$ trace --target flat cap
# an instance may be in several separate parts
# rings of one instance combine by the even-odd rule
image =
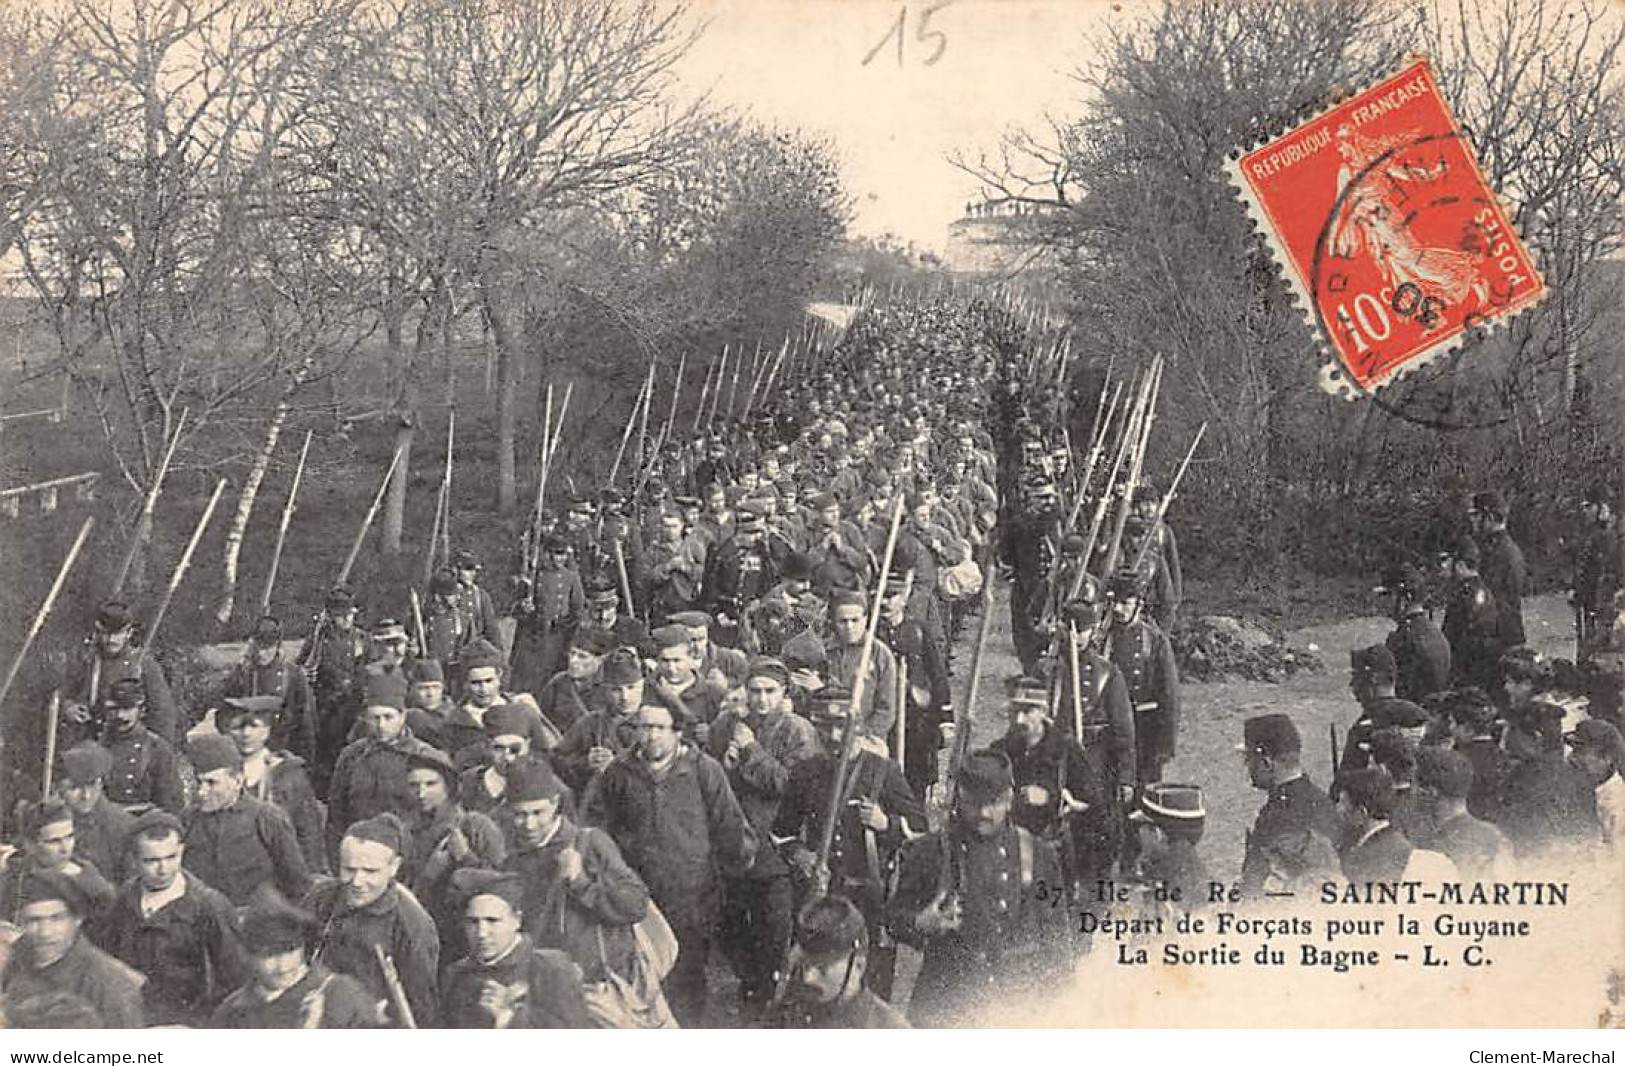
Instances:
[[[139,836],[161,837],[172,833],[179,837],[185,837],[185,826],[181,819],[172,813],[161,808],[150,808],[134,820],[129,836],[130,841]]]
[[[230,729],[234,723],[246,717],[252,718],[267,724],[274,722],[280,713],[283,697],[272,695],[227,697],[216,711],[215,721],[217,728],[222,731]]]
[[[430,769],[440,773],[448,784],[456,783],[458,771],[450,756],[436,748],[426,746],[411,748],[405,752],[407,770],[422,768]]]
[[[90,915],[92,908],[90,896],[75,878],[56,870],[33,869],[24,875],[17,893],[16,905],[19,910],[32,904],[50,901],[61,901],[77,916],[82,918]]]
[[[1352,674],[1372,684],[1392,683],[1397,675],[1397,665],[1391,650],[1384,644],[1377,644],[1366,647],[1350,649],[1350,666]]]
[[[651,637],[658,648],[687,647],[689,640],[688,630],[685,626],[677,624],[667,624],[654,629],[651,633]]]
[[[129,605],[121,601],[109,600],[100,605],[96,615],[95,624],[97,628],[107,632],[114,632],[127,628],[133,624],[134,619]]]
[[[668,622],[691,628],[708,628],[712,623],[712,616],[703,611],[689,610],[668,615]]]
[[[794,939],[803,956],[816,960],[838,959],[866,949],[869,942],[867,924],[861,911],[846,897],[838,895],[817,897],[803,907],[797,917]]]
[[[239,936],[247,951],[254,956],[276,955],[305,947],[319,925],[315,916],[289,903],[267,885],[262,885],[251,898],[238,923]]]

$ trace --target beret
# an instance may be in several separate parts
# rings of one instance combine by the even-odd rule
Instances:
[[[445,679],[443,667],[439,659],[431,657],[414,660],[409,669],[409,676],[413,684],[434,683],[444,684]]]
[[[641,682],[644,678],[642,666],[636,651],[630,648],[622,648],[607,656],[600,670],[600,678],[603,683],[616,686],[625,686]]]
[[[198,776],[220,769],[241,770],[243,765],[241,756],[235,744],[227,737],[217,734],[206,734],[191,739],[186,746],[187,758]]]
[[[161,808],[151,808],[135,819],[127,839],[132,840],[136,837],[142,835],[157,837],[171,833],[184,838],[185,827],[181,819],[172,813]]]
[[[502,656],[499,650],[488,640],[481,638],[473,641],[463,650],[461,658],[463,669],[467,671],[479,668],[493,668],[501,670],[503,666]]]
[[[450,757],[436,748],[426,746],[422,748],[413,748],[405,752],[408,769],[426,768],[440,772],[448,784],[455,783],[457,776],[457,768]]]
[[[511,736],[529,737],[532,718],[527,708],[522,705],[513,703],[504,703],[492,707],[485,711],[481,724],[486,737]]]
[[[570,647],[595,656],[605,656],[617,646],[615,635],[605,629],[589,626],[582,626],[577,628],[570,641]]]
[[[553,799],[563,794],[565,787],[544,759],[532,757],[517,762],[509,768],[506,778],[504,801],[509,804]]]
[[[112,758],[109,752],[95,741],[85,740],[67,749],[61,756],[65,777],[75,785],[87,785],[104,777],[112,769]]]
[[[378,706],[389,707],[402,710],[406,707],[408,695],[408,687],[404,677],[400,672],[369,672],[364,680],[362,703],[364,707]]]
[[[773,680],[783,687],[788,688],[790,682],[788,669],[782,661],[776,658],[765,656],[758,656],[750,662],[746,678],[764,677]]]
[[[239,936],[250,954],[258,956],[273,955],[304,948],[319,923],[313,915],[288,903],[266,885],[256,890],[238,923]]]
[[[79,917],[85,917],[91,913],[91,898],[80,883],[69,875],[53,870],[33,869],[25,875],[18,890],[16,904],[19,910],[31,904],[49,901],[62,901]]]
[[[388,811],[354,822],[344,831],[344,837],[381,844],[389,848],[398,856],[407,854],[410,846],[411,836],[398,815]]]
[[[667,622],[692,628],[710,627],[712,620],[711,616],[706,612],[693,610],[670,614]]]
[[[651,637],[659,648],[684,647],[688,645],[689,638],[687,628],[681,625],[669,624],[657,628],[651,632]]]
[[[448,888],[458,911],[466,910],[468,903],[478,896],[489,895],[502,899],[516,912],[523,910],[524,886],[520,878],[512,872],[472,867],[462,867],[453,872],[449,879]]]

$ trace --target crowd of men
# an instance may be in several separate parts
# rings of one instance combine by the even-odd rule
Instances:
[[[1032,361],[1030,337],[1007,309],[947,299],[869,307],[824,357],[746,419],[639,457],[631,485],[568,497],[561,514],[538,509],[501,588],[483,586],[481,559],[461,550],[430,581],[404,623],[401,598],[334,588],[298,649],[275,617],[257,622],[241,664],[198,706],[179,706],[159,666],[133,639],[129,606],[104,603],[92,644],[64,682],[50,794],[20,811],[0,890],[10,955],[0,984],[7,1023],[15,1026],[438,1027],[903,1026],[956,1024],[976,1009],[1059,987],[1088,943],[1077,914],[1099,905],[1083,887],[1109,876],[1203,900],[1203,790],[1163,777],[1180,748],[1181,688],[1169,631],[1184,594],[1178,545],[1165,520],[1174,485],[1106,475],[1071,442],[1110,443]],[[1361,709],[1328,792],[1310,782],[1291,715],[1251,717],[1238,738],[1251,782],[1269,795],[1248,838],[1241,888],[1251,896],[1328,878],[1494,877],[1557,846],[1618,842],[1624,793],[1617,649],[1618,534],[1605,493],[1588,497],[1580,666],[1559,670],[1527,649],[1520,612],[1527,579],[1499,495],[1474,497],[1472,538],[1389,576],[1395,634],[1352,657],[1352,689]],[[970,751],[968,706],[955,710],[950,668],[980,655],[969,624],[995,577],[1011,582],[1011,626],[1023,672],[1006,680],[1008,728],[992,746]],[[922,954],[905,1015],[895,1004],[899,942]],[[726,964],[738,996],[719,1016],[711,982]],[[397,607],[362,627],[364,599]],[[1088,536],[1077,517],[1106,496]]]

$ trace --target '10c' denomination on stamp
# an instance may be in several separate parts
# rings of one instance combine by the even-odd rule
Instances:
[[[1470,328],[1488,325],[1540,302],[1545,283],[1450,114],[1427,59],[1418,59],[1399,73],[1230,162],[1227,167],[1308,318],[1336,359],[1321,380],[1328,389],[1350,396],[1368,394],[1455,346]]]

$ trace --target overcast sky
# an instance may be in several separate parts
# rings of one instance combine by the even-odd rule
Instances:
[[[857,200],[855,230],[872,236],[889,230],[925,246],[941,247],[947,227],[978,188],[975,182],[945,161],[953,148],[996,147],[1000,132],[1012,122],[1029,123],[1078,99],[1079,89],[1068,76],[1085,54],[1084,35],[1107,18],[1125,19],[1132,4],[1098,0],[953,0],[947,4],[890,0],[691,0],[710,27],[679,70],[690,85],[709,89],[715,103],[744,108],[759,118],[828,133],[839,146],[848,186]],[[906,7],[902,65],[898,61],[896,25]],[[921,13],[934,5],[923,40],[919,39]],[[947,39],[935,64],[926,63],[944,42],[938,31]],[[885,43],[866,65],[864,56]]]

